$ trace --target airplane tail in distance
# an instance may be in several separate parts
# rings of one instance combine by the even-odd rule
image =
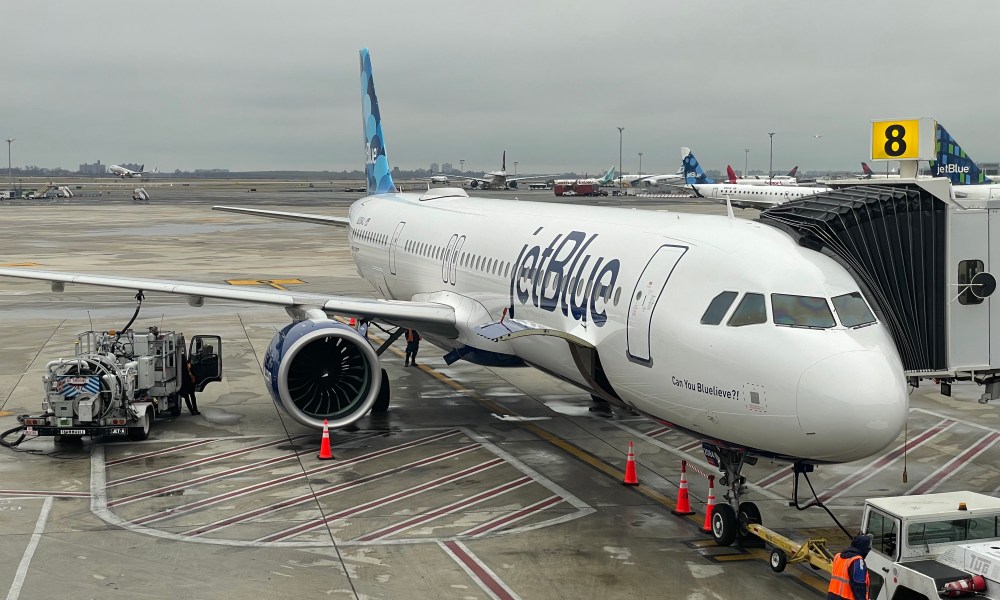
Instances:
[[[738,182],[738,178],[731,165],[727,165],[727,169],[728,181],[729,183],[734,184]]]
[[[144,164],[142,165],[140,165],[139,170],[140,173],[144,172]]]
[[[614,179],[615,171],[615,167],[612,165],[610,168],[600,180],[601,184],[606,184],[611,183]]]
[[[798,167],[797,165],[794,167],[788,172],[787,176],[790,177],[795,177],[797,172]]]
[[[985,184],[990,183],[986,176],[975,163],[961,148],[954,138],[938,123],[936,135],[936,160],[930,164],[932,176],[949,178],[953,185],[965,185]]]
[[[506,168],[505,163],[506,165],[505,156],[505,151],[503,151],[502,158],[502,164],[501,171],[505,173],[506,173]]]
[[[682,148],[682,166],[684,170],[685,180],[686,184],[708,184],[715,183],[714,179],[708,177],[689,148]]]
[[[360,50],[360,67],[363,113],[363,128],[365,139],[365,163],[367,179],[367,194],[380,194],[396,192],[396,188],[392,179],[386,153],[382,129],[381,118],[372,75],[372,67],[368,48]]]
[[[865,178],[870,178],[874,174],[872,170],[867,164],[866,162],[861,162],[861,165],[863,173]]]

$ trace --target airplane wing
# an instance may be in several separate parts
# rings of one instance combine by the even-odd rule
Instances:
[[[471,181],[476,181],[481,183],[490,184],[493,182],[493,178],[474,177],[458,175],[452,175],[453,178],[466,180]]]
[[[526,180],[537,179],[552,178],[557,177],[554,175],[530,175],[532,176],[507,177],[505,181],[508,183],[517,181]]]
[[[43,271],[17,268],[0,268],[0,276],[51,282],[53,291],[63,291],[65,284],[76,284],[183,295],[192,306],[200,306],[205,298],[226,300],[283,307],[291,315],[301,315],[309,309],[318,309],[329,315],[355,316],[380,320],[403,327],[416,329],[450,338],[457,337],[455,313],[453,307],[444,304],[429,302],[391,301],[360,297],[330,295],[264,288],[250,289],[207,283]]]
[[[225,206],[214,206],[213,210],[258,216],[264,217],[306,222],[335,226],[348,227],[350,223],[349,219],[345,217],[337,217],[312,214],[288,212]]]

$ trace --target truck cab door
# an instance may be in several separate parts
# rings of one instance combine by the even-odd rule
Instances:
[[[192,371],[195,378],[195,390],[201,392],[210,382],[222,380],[223,374],[221,355],[221,336],[199,335],[193,337],[190,344],[188,356],[192,366]]]
[[[900,554],[899,541],[900,524],[897,519],[872,507],[867,507],[865,516],[863,532],[872,536],[872,548],[865,560],[870,579],[869,596],[870,600],[886,600],[894,595],[895,585],[887,585],[887,579],[891,580],[891,573]]]

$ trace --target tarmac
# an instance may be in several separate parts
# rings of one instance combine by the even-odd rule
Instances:
[[[313,598],[317,597],[451,599],[647,598],[732,599],[751,597],[823,598],[826,576],[800,564],[772,574],[763,548],[719,548],[702,532],[709,468],[696,441],[651,421],[624,413],[606,417],[589,411],[590,395],[534,370],[487,368],[460,362],[447,366],[434,346],[422,344],[417,369],[402,365],[402,342],[382,356],[393,388],[389,414],[364,417],[356,431],[332,432],[333,461],[316,460],[320,435],[285,416],[269,399],[259,367],[267,343],[288,318],[281,309],[207,300],[204,307],[191,308],[183,298],[148,293],[135,326],[223,336],[224,380],[199,393],[200,416],[158,417],[147,442],[105,438],[67,446],[42,437],[0,451],[0,598]],[[341,191],[359,182],[133,181],[107,183],[79,182],[100,197],[0,202],[0,264],[55,270],[295,288],[316,292],[373,296],[371,287],[356,275],[342,229],[214,212],[217,203],[342,216],[361,193]],[[951,399],[926,384],[911,395],[911,417],[906,434],[880,455],[854,464],[819,467],[810,479],[817,492],[849,530],[857,530],[864,497],[965,489],[1000,494],[1000,408],[978,404],[975,386],[955,386]],[[74,285],[57,295],[44,283],[0,279],[0,431],[16,426],[15,415],[40,410],[42,370],[47,361],[72,355],[75,335],[83,330],[121,328],[136,308],[132,292]],[[788,507],[792,486],[788,465],[762,461],[744,471],[765,524],[794,539],[823,536],[836,552],[848,541],[823,510]],[[645,210],[725,213],[725,207],[697,199],[670,197],[555,198],[550,191],[475,192],[469,194],[566,203],[594,202]],[[673,516],[681,459],[687,460],[695,516]],[[635,443],[640,486],[621,484],[629,440]],[[151,201],[132,202],[131,190],[143,186]],[[812,497],[804,484],[800,500]]]

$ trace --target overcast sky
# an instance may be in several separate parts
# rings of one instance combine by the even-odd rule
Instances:
[[[13,164],[73,168],[84,162],[134,162],[165,170],[202,168],[340,170],[363,166],[358,48],[370,47],[390,164],[408,169],[464,159],[467,171],[497,169],[503,150],[521,173],[602,171],[618,160],[619,125],[624,127],[624,170],[635,172],[642,151],[644,172],[674,172],[679,165],[679,147],[690,145],[707,168],[742,167],[748,146],[750,168],[768,170],[768,131],[774,131],[774,170],[831,168],[856,170],[868,156],[868,123],[875,117],[934,116],[977,161],[1000,160],[1000,1],[808,1],[804,0],[691,2],[663,1],[612,2],[584,0],[477,2],[288,0],[265,2],[4,0],[0,12],[0,137],[14,137]]]

